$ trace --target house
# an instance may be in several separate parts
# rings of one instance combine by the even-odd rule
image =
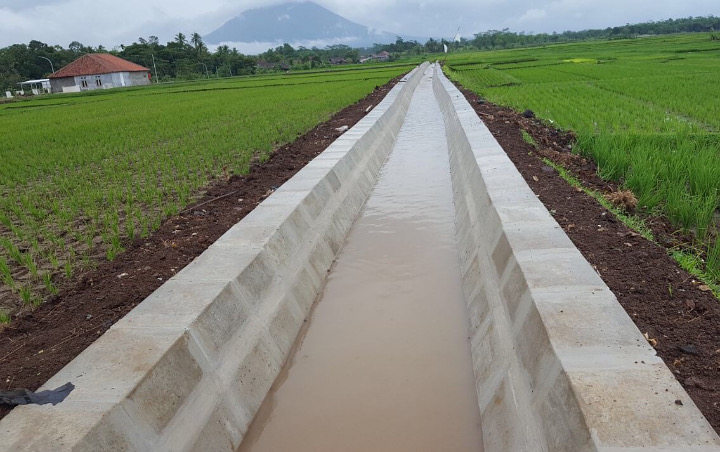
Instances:
[[[389,61],[390,59],[390,53],[386,51],[382,51],[378,53],[375,56],[378,61]]]
[[[150,69],[109,54],[96,53],[85,55],[81,57],[49,76],[52,93],[69,92],[74,92],[130,86],[149,85],[151,81]]]
[[[362,57],[359,61],[361,62],[359,63],[364,63],[374,61],[389,61],[390,59],[390,53],[386,51],[381,51],[381,52],[367,56]]]
[[[330,58],[329,62],[333,65],[338,65],[347,64],[349,63],[346,59],[338,57],[332,57],[334,58]]]

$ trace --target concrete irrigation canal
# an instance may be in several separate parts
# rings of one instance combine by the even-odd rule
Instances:
[[[618,451],[720,451],[720,439],[596,273],[541,204],[465,99],[435,65],[424,64],[405,77],[377,107],[194,261],[142,303],[44,385],[52,389],[70,381],[77,387],[61,404],[18,407],[0,422],[0,451],[119,450],[156,451]]]

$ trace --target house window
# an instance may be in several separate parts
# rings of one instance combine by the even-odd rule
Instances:
[[[81,77],[81,87],[86,88],[88,87],[88,82],[85,77]]]
[[[95,77],[96,86],[101,87],[102,85],[102,81],[99,75]]]

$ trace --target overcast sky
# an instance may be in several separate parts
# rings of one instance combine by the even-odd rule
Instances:
[[[693,16],[720,15],[720,0],[456,0],[452,1],[396,0],[316,0],[319,4],[355,22],[390,32],[407,35],[443,37],[451,38],[459,25],[465,38],[485,30],[509,28],[513,31],[544,32],[601,28],[629,23]],[[103,45],[110,49],[121,44],[128,44],[143,36],[155,35],[165,42],[178,32],[207,34],[220,26],[227,20],[247,9],[285,2],[269,0],[127,0],[110,2],[102,0],[0,0],[0,48],[15,43],[27,43],[33,39],[53,45],[58,44],[66,47],[75,40],[90,46]]]

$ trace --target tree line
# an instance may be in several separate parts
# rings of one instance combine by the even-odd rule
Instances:
[[[383,45],[375,44],[375,51],[385,50],[399,54],[412,54],[419,55],[429,53],[439,53],[444,51],[443,45],[447,45],[450,51],[465,50],[492,50],[591,40],[609,40],[635,38],[640,36],[700,32],[712,32],[711,39],[720,41],[720,17],[711,16],[704,17],[693,17],[640,23],[602,29],[592,29],[580,31],[567,31],[560,33],[535,33],[513,32],[508,29],[498,30],[490,30],[475,34],[471,39],[463,38],[456,42],[442,39],[438,40],[430,39],[424,44],[413,41],[404,41],[399,37],[395,43]]]
[[[429,39],[425,44],[412,40],[406,41],[398,37],[395,43],[374,45],[372,49],[353,49],[346,45],[334,45],[323,48],[294,48],[287,43],[255,56],[244,55],[235,48],[220,45],[211,53],[198,32],[188,36],[180,32],[169,42],[161,44],[156,36],[142,37],[129,45],[122,45],[108,52],[151,69],[153,76],[161,81],[207,77],[219,77],[252,74],[265,71],[318,68],[338,62],[358,63],[363,55],[389,51],[392,61],[404,55],[440,54],[446,45],[451,51],[466,50],[486,50],[541,45],[574,41],[631,38],[639,36],[692,32],[720,32],[720,17],[708,16],[640,23],[602,29],[531,34],[513,32],[508,30],[491,30],[476,34],[471,39],[463,38],[459,41]],[[74,40],[65,48],[34,40],[27,44],[16,44],[0,49],[0,88],[15,90],[21,81],[44,78],[86,53],[109,51],[102,46],[92,48]],[[720,39],[720,35],[712,34],[713,39]]]
[[[678,19],[670,19],[662,21],[653,21],[635,24],[630,24],[602,29],[593,29],[581,31],[566,31],[562,33],[550,33],[528,34],[511,32],[507,29],[501,30],[492,30],[474,35],[473,39],[466,43],[479,50],[509,48],[591,40],[608,40],[634,38],[639,36],[697,32],[711,32],[720,31],[720,17],[708,16],[706,17],[693,17]]]
[[[296,49],[288,44],[271,49],[257,56],[244,55],[235,48],[223,44],[211,52],[198,33],[188,35],[179,32],[172,41],[162,44],[157,36],[141,37],[135,42],[109,51],[102,46],[94,48],[75,41],[66,48],[58,45],[53,46],[34,40],[27,44],[16,44],[0,49],[0,89],[19,90],[18,83],[23,81],[46,78],[52,73],[87,53],[109,53],[150,69],[153,77],[161,81],[210,77],[222,77],[253,74],[266,71],[316,68],[330,65],[333,58],[340,58],[347,62],[359,62],[360,52],[345,45],[328,46],[322,49],[300,47]]]

